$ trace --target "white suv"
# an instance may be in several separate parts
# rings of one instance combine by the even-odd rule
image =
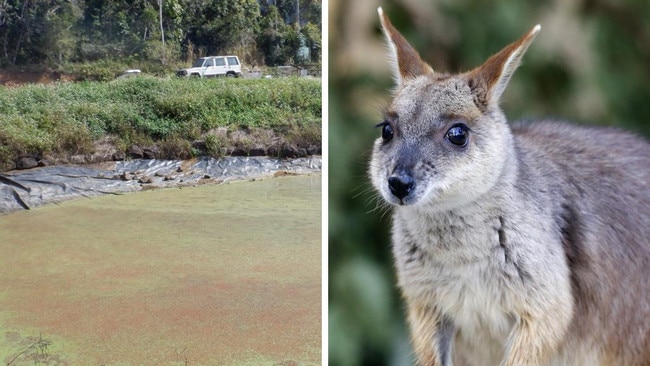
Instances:
[[[213,77],[219,76],[236,77],[241,76],[241,64],[237,56],[209,56],[207,57],[202,57],[195,61],[191,68],[178,70],[177,73],[178,76]]]

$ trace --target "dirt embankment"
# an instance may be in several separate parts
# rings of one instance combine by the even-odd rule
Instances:
[[[79,154],[72,153],[64,154],[25,155],[7,163],[0,163],[0,172],[18,169],[28,169],[46,166],[72,164],[93,164],[114,161],[120,161],[138,159],[160,159],[185,160],[199,156],[223,157],[227,156],[238,157],[257,157],[264,156],[282,158],[299,158],[322,154],[320,142],[314,142],[309,139],[289,141],[284,137],[280,136],[270,129],[263,129],[251,131],[240,130],[230,131],[226,128],[218,128],[205,136],[218,136],[220,142],[218,147],[209,146],[209,142],[204,139],[192,141],[161,141],[146,145],[139,145],[135,144],[125,149],[118,147],[110,136],[94,143],[93,153]]]
[[[73,75],[65,74],[60,72],[47,70],[45,71],[30,71],[17,69],[15,70],[0,70],[0,85],[12,87],[27,84],[47,84],[57,82],[65,82],[76,81],[78,78]]]

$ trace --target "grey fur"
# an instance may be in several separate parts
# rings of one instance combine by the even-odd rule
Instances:
[[[438,329],[437,336],[439,340],[438,344],[438,348],[440,355],[441,362],[442,366],[448,366],[452,364],[452,358],[451,358],[453,339],[455,331],[454,326],[452,320],[448,318],[443,316],[440,325]]]
[[[447,365],[448,355],[460,365],[650,365],[650,143],[639,137],[615,129],[580,127],[561,122],[543,121],[510,127],[498,105],[498,97],[538,29],[506,49],[507,63],[494,58],[473,72],[451,76],[425,71],[420,75],[398,74],[399,84],[385,118],[395,134],[387,141],[380,137],[375,143],[370,168],[371,182],[386,201],[393,205],[393,251],[400,288],[409,308],[409,319],[415,351],[421,364]],[[445,138],[445,133],[458,122],[470,127],[468,147],[459,148]],[[391,191],[387,178],[408,175],[415,183],[408,196],[397,198]],[[397,64],[401,54],[413,51],[398,40],[391,44]],[[390,42],[395,32],[387,18],[381,20]],[[501,67],[493,81],[484,75]]]

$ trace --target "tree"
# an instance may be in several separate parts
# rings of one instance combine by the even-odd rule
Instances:
[[[162,49],[163,47],[162,58],[162,63],[165,64],[165,39],[163,23],[163,0],[158,0],[159,10],[159,18],[161,35]]]
[[[53,40],[48,35],[48,31],[62,32],[66,29],[65,21],[59,22],[59,17],[67,11],[71,11],[71,6],[65,0],[4,0],[0,5],[0,37],[2,44],[2,58],[5,63],[14,64],[18,62],[25,62],[32,59],[41,59],[41,62],[48,58],[46,52],[51,49],[48,40]]]
[[[266,63],[270,65],[286,64],[296,61],[301,44],[308,47],[313,59],[320,56],[321,1],[317,0],[201,0],[0,0],[0,64],[31,63],[57,65],[73,61],[84,62],[104,59],[157,61],[163,63],[179,61],[183,47],[187,57],[192,58],[198,55],[225,53],[237,54],[248,64]]]
[[[320,62],[321,48],[322,50],[321,39],[321,29],[316,25],[310,22],[309,22],[301,29],[301,33],[305,38],[307,47],[309,48],[312,62]]]
[[[276,0],[273,5],[277,7],[280,15],[286,24],[290,24],[299,23],[300,28],[309,22],[316,24],[320,27],[321,21],[320,22],[321,14],[321,0]]]
[[[285,24],[281,17],[278,9],[274,6],[270,6],[268,12],[265,16],[262,22],[262,31],[258,38],[258,44],[262,50],[265,63],[270,66],[281,65],[292,62],[299,44],[298,39],[298,34],[295,28],[289,25]]]
[[[237,48],[244,49],[255,47],[254,40],[259,28],[258,24],[260,17],[260,8],[256,0],[236,0],[228,1],[212,0],[199,4],[190,0],[187,4],[187,12],[185,18],[185,24],[187,29],[186,42],[191,42],[194,46],[205,49],[206,53],[226,53]]]
[[[109,58],[139,56],[145,47],[145,42],[152,30],[157,28],[158,24],[157,16],[152,16],[152,6],[148,0],[137,0],[133,1],[121,0],[104,1],[100,0],[86,0],[83,4],[83,17],[78,24],[78,30],[80,34],[80,58],[87,60],[92,60],[102,58]]]

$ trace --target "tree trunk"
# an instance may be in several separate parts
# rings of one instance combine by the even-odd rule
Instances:
[[[160,26],[162,42],[162,62],[163,66],[166,63],[165,56],[166,49],[165,44],[165,40],[163,22],[163,13],[162,15],[163,9],[163,0],[159,0],[159,14]]]

